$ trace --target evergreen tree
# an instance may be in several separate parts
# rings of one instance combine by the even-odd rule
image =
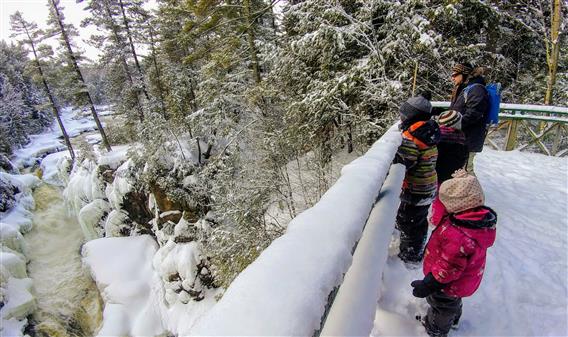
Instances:
[[[41,106],[44,99],[41,93],[35,86],[26,68],[29,61],[26,50],[20,45],[9,45],[0,40],[0,98],[1,102],[0,107],[0,152],[9,155],[14,149],[26,144],[29,140],[28,135],[41,132],[51,121],[50,114],[44,113]]]
[[[111,151],[111,148],[97,113],[92,99],[86,85],[85,81],[78,65],[77,57],[72,48],[69,32],[72,27],[65,24],[61,5],[60,7],[59,0],[49,0],[49,5],[50,11],[48,23],[52,26],[52,28],[60,34],[60,39],[70,66],[71,66],[82,89],[81,93],[89,107],[94,120],[101,135],[103,144],[108,151]]]
[[[107,66],[107,82],[109,86],[106,91],[118,113],[125,113],[129,115],[136,110],[137,116],[141,122],[144,116],[143,107],[140,96],[143,92],[136,83],[139,81],[128,63],[128,57],[129,53],[123,27],[119,23],[122,18],[121,12],[117,2],[109,0],[92,0],[87,2],[88,6],[85,8],[90,11],[91,16],[83,21],[82,25],[93,25],[105,31],[104,35],[93,36],[90,41],[104,52],[102,58]]]
[[[34,60],[41,83],[45,92],[48,97],[51,108],[60,128],[70,155],[72,161],[74,161],[75,156],[71,142],[61,119],[61,115],[57,106],[55,100],[44,75],[44,73],[36,48],[37,44],[41,41],[43,33],[38,30],[36,23],[27,22],[19,11],[11,16],[11,22],[12,30],[15,32],[16,36],[24,36],[24,43],[28,44],[31,49],[34,56]]]

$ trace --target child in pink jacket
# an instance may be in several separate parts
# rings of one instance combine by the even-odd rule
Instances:
[[[459,170],[452,174],[453,178],[446,181],[440,186],[439,197],[446,210],[441,209],[445,214],[433,214],[431,219],[436,219],[435,228],[427,244],[424,257],[423,271],[425,276],[423,280],[412,281],[413,295],[420,298],[426,297],[430,307],[422,322],[429,336],[446,336],[452,326],[457,324],[461,315],[462,302],[460,298],[470,296],[479,288],[483,274],[486,258],[486,250],[493,245],[496,237],[496,228],[497,216],[495,212],[484,205],[484,197],[482,189],[477,179],[463,170]]]

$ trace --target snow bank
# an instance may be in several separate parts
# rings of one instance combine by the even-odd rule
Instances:
[[[163,319],[163,323],[169,331],[179,336],[187,336],[191,328],[199,317],[212,308],[216,302],[215,297],[221,289],[211,289],[201,286],[199,279],[196,275],[198,270],[197,266],[201,261],[202,257],[200,253],[202,249],[197,242],[179,243],[170,240],[158,250],[154,258],[153,265],[163,285],[156,289],[155,295],[162,300],[159,307]],[[190,292],[201,291],[203,300],[198,301],[192,300]],[[176,280],[170,280],[173,275]]]
[[[35,205],[32,194],[32,189],[38,186],[41,181],[35,176],[30,174],[20,175],[14,175],[2,172],[0,172],[0,183],[10,185],[16,187],[18,192],[9,197],[14,199],[14,207],[5,212],[0,212],[0,217],[2,224],[0,228],[7,226],[14,227],[14,229],[22,233],[24,233],[30,230],[32,225],[31,217],[32,219],[31,210],[34,210]]]
[[[41,162],[40,167],[42,171],[42,180],[50,184],[63,187],[67,181],[68,177],[67,171],[70,165],[70,155],[68,151],[62,151],[47,155]]]
[[[32,166],[40,162],[43,157],[53,153],[66,151],[67,149],[63,141],[63,137],[60,128],[55,120],[50,128],[46,132],[36,135],[31,135],[29,144],[15,151],[12,158],[12,162],[19,168]],[[67,107],[62,109],[61,113],[62,121],[69,137],[73,138],[85,132],[97,130],[96,124],[90,115],[81,116],[78,111],[73,111],[71,108]],[[95,140],[96,136],[88,138]]]
[[[115,145],[112,147],[112,151],[108,152],[104,152],[100,154],[98,161],[99,165],[104,165],[108,166],[112,169],[117,169],[121,165],[127,160],[127,152],[131,145]]]
[[[192,335],[312,335],[320,326],[320,322],[329,294],[341,281],[351,262],[353,246],[358,239],[387,173],[397,148],[401,141],[401,136],[396,127],[392,127],[367,153],[343,168],[341,177],[324,195],[318,203],[291,221],[285,234],[273,242],[257,259],[236,278],[217,305],[190,331]]]
[[[24,175],[16,175],[0,172],[0,183],[6,186],[12,186],[16,188],[16,193],[9,196],[7,194],[2,196],[13,199],[13,207],[5,212],[0,212],[0,301],[4,305],[0,308],[1,330],[3,336],[23,336],[23,331],[27,323],[26,317],[34,311],[36,306],[35,300],[31,292],[32,280],[27,277],[26,267],[27,259],[25,254],[26,250],[24,239],[22,234],[28,232],[32,226],[32,211],[35,205],[32,195],[32,189],[39,185],[40,181],[36,176],[28,174]]]
[[[152,267],[152,261],[157,249],[157,244],[149,235],[135,237],[103,238],[90,241],[83,246],[84,263],[90,268],[93,278],[96,282],[105,304],[103,315],[103,324],[97,336],[160,336],[166,332],[161,323],[160,313],[158,309],[161,301],[155,294],[161,287],[160,281]]]

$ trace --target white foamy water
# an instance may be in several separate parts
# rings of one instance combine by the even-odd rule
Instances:
[[[28,248],[28,257],[30,261],[28,268],[29,275],[34,281],[34,290],[38,308],[33,315],[37,335],[56,336],[92,336],[100,321],[101,312],[99,295],[87,270],[83,267],[80,254],[80,249],[84,239],[83,234],[76,218],[69,215],[58,188],[50,185],[45,184],[34,190],[34,197],[36,204],[33,221],[33,230],[25,238]]]

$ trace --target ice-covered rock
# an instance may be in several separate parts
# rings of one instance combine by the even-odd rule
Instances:
[[[108,215],[106,219],[104,227],[105,233],[105,237],[114,237],[125,236],[124,230],[129,220],[127,213],[121,210],[113,209]]]
[[[3,320],[8,320],[13,318],[21,320],[34,311],[36,307],[36,303],[31,291],[33,283],[32,279],[28,278],[24,278],[20,279],[11,277],[7,281],[4,307],[0,308],[0,315]]]
[[[97,226],[102,219],[110,210],[110,206],[108,202],[102,199],[96,199],[80,209],[78,216],[79,222],[84,235],[87,240],[92,240],[100,237],[99,232],[103,231]]]
[[[63,194],[67,203],[77,215],[86,204],[98,199],[105,199],[104,188],[104,183],[98,174],[96,166],[93,162],[89,161],[75,166],[70,178],[69,182]]]

